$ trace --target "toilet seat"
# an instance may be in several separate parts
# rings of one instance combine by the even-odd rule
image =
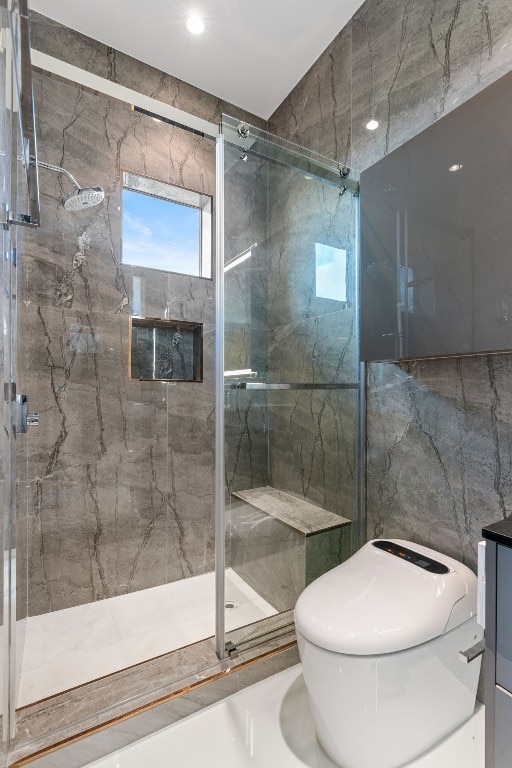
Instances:
[[[475,614],[476,598],[475,575],[464,565],[428,548],[395,539],[385,543],[395,545],[393,553],[379,546],[381,540],[371,541],[347,561],[317,579],[299,597],[295,610],[295,621],[297,629],[304,638],[322,648],[339,653],[358,655],[386,654],[410,648],[433,639],[467,621]],[[411,552],[412,545],[416,554],[446,566],[446,573],[433,573],[405,558],[405,552]]]

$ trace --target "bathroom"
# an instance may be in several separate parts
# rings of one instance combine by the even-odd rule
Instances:
[[[16,488],[4,481],[4,582],[3,759],[5,765],[86,766],[168,726],[192,728],[192,720],[177,722],[256,683],[273,685],[273,674],[293,674],[299,660],[291,611],[304,587],[374,538],[402,539],[457,559],[475,572],[482,527],[508,517],[511,490],[509,354],[419,355],[415,361],[358,363],[359,181],[366,170],[511,72],[512,9],[504,2],[380,0],[323,3],[323,13],[307,4],[240,10],[226,26],[227,4],[205,3],[203,35],[186,30],[187,4],[161,12],[180,57],[191,66],[189,76],[166,64],[166,42],[152,42],[153,30],[133,2],[75,8],[50,0],[33,0],[30,5],[30,42],[38,166],[17,159],[27,151],[12,128],[16,172],[39,184],[40,225],[4,228],[4,285],[17,281],[17,291],[4,290],[4,382],[27,394],[28,431],[3,440],[3,478],[15,478]],[[159,243],[148,245],[151,223],[142,203],[153,197],[176,206],[186,190],[188,208],[201,209],[200,257],[191,269],[137,261],[133,253],[157,260]],[[166,376],[147,367],[148,342],[160,333],[181,339],[191,363]],[[224,66],[232,81],[215,83],[208,58],[223,25],[238,42]],[[82,184],[105,195],[98,204],[68,211],[61,202]],[[345,276],[337,294],[319,283],[324,256]],[[496,337],[507,330],[507,290],[497,304]],[[117,37],[122,4],[132,39]],[[283,498],[297,516],[283,522]],[[9,8],[24,15],[24,3],[3,3]],[[15,400],[3,420],[19,415]],[[280,67],[286,49],[294,66]]]

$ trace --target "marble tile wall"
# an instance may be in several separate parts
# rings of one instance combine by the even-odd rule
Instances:
[[[21,244],[23,256],[21,323],[23,386],[34,409],[41,413],[40,426],[29,434],[28,602],[30,615],[59,609],[170,581],[213,569],[213,382],[214,288],[212,282],[121,265],[121,167],[212,194],[214,186],[214,148],[207,142],[134,113],[125,105],[40,73],[34,84],[39,123],[39,152],[46,162],[67,166],[82,183],[103,185],[108,196],[101,208],[69,215],[58,203],[65,185],[60,176],[41,170],[43,228],[38,233],[24,233]],[[205,383],[173,385],[128,380],[128,318],[131,311],[134,276],[143,284],[144,316],[184,319],[205,324],[204,353]]]
[[[354,203],[350,194],[342,195],[338,186],[331,186],[250,154],[241,161],[239,147],[226,146],[226,263],[257,242],[249,258],[225,273],[226,370],[249,368],[257,372],[256,380],[273,383],[336,383],[354,381]],[[304,547],[291,532],[264,513],[256,513],[246,505],[232,502],[231,492],[268,485],[287,491],[353,519],[355,464],[355,400],[353,391],[252,391],[231,389],[226,392],[226,432],[227,486],[230,515],[227,541],[230,548],[231,565],[281,611],[291,607],[304,584]],[[346,303],[318,297],[315,291],[316,242],[333,247],[346,248],[348,254]]]
[[[269,130],[344,161],[360,172],[512,68],[512,7],[507,0],[367,0],[269,120]],[[511,366],[510,355],[496,357],[435,360],[409,365],[371,364],[368,381],[368,535],[403,536],[449,553],[475,567],[475,547],[481,525],[509,515],[511,504],[510,422],[512,418],[512,391],[506,372]],[[371,133],[365,126],[372,117],[380,122],[379,129]]]
[[[350,555],[351,543],[351,527],[344,518],[324,511],[296,497],[273,491],[268,487],[255,490],[233,503],[231,535],[231,567],[258,593],[280,612],[293,610],[300,594],[311,581],[340,563]]]
[[[293,609],[298,596],[305,586],[306,560],[305,537],[265,512],[260,511],[253,506],[242,501],[232,503],[231,550],[231,563],[234,570],[279,612]]]
[[[264,128],[265,121],[217,97],[114,49],[64,26],[49,18],[37,13],[31,13],[31,43],[33,48],[111,81],[127,87],[214,123],[219,122],[222,112]]]
[[[355,293],[354,226],[354,201],[349,191],[342,194],[339,188],[278,167],[272,169],[269,179],[269,281],[269,380],[277,383],[336,384],[354,382],[356,377],[354,351],[355,343],[354,307]],[[273,392],[269,402],[269,463],[270,485],[299,495],[326,509],[350,519],[354,517],[356,402],[353,391],[319,390]],[[322,297],[316,270],[316,244],[345,250],[347,254],[347,298],[345,302]]]
[[[266,381],[268,372],[267,314],[268,296],[267,233],[267,161],[250,154],[242,161],[239,148],[225,144],[225,249],[224,260],[226,264],[249,251],[251,256],[225,271],[225,370],[232,371],[252,369],[256,381]],[[227,389],[225,403],[226,491],[229,505],[231,492],[267,484],[268,472],[267,460],[268,396],[266,392],[252,392],[248,390]],[[240,379],[233,377],[228,380],[234,384]]]
[[[125,169],[211,195],[215,194],[215,143],[133,112],[127,105],[43,72],[34,73],[40,160],[68,168],[81,183],[105,187],[106,201],[99,207],[75,214],[66,212],[58,201],[70,188],[63,176],[40,170],[43,227],[37,232],[21,232],[20,390],[29,393],[30,409],[40,411],[40,425],[22,439],[19,492],[20,530],[18,555],[19,615],[37,615],[214,570],[214,374],[215,296],[214,281],[124,265],[121,254],[121,171]],[[39,49],[215,122],[223,110],[233,112],[235,108],[35,13],[32,26],[33,46]],[[174,384],[128,381],[128,331],[135,284],[143,299],[142,313],[147,316],[204,323],[204,382]]]

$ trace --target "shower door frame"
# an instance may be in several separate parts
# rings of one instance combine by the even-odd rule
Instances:
[[[2,226],[1,310],[3,329],[3,353],[2,368],[3,390],[3,428],[2,451],[3,475],[2,507],[3,519],[3,569],[2,716],[2,761],[7,761],[11,742],[14,738],[16,726],[17,663],[16,536],[17,472],[16,434],[27,431],[27,404],[24,396],[17,393],[17,226],[39,227],[40,221],[40,210],[35,111],[33,93],[28,0],[2,0],[2,17],[6,25],[2,30],[2,42],[5,59],[4,103],[2,107],[2,125],[4,136],[4,161],[2,169],[0,222]]]
[[[349,176],[354,171],[341,162],[327,158],[311,150],[223,114],[216,143],[216,366],[216,474],[215,478],[216,572],[216,633],[215,642],[217,657],[222,660],[241,650],[230,642],[226,644],[225,607],[226,535],[225,421],[224,415],[225,389],[224,305],[225,301],[224,276],[225,231],[224,178],[226,144],[239,147],[242,155],[247,151],[267,160],[308,175],[326,184],[340,186],[351,193],[354,199],[354,258],[355,264],[354,287],[355,353],[354,366],[356,394],[354,427],[356,447],[355,454],[354,513],[352,543],[353,551],[359,549],[367,540],[366,492],[366,392],[367,364],[360,361],[359,313],[360,309],[360,207],[358,172],[355,180]],[[254,633],[247,647],[255,647],[276,636],[274,632]],[[288,629],[293,629],[293,611],[286,611],[280,615],[289,616]],[[251,146],[247,147],[247,138],[250,134]],[[286,384],[276,387],[286,389]]]
[[[215,208],[216,213],[215,248],[215,279],[216,302],[215,313],[216,325],[215,378],[216,405],[215,412],[215,527],[215,601],[215,648],[217,656],[221,661],[226,656],[225,643],[225,582],[226,548],[225,473],[225,460],[224,377],[224,204],[224,136],[220,133],[216,138],[216,185]]]

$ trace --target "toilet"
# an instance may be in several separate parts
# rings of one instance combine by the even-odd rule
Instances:
[[[450,733],[471,716],[474,710],[481,662],[481,656],[468,663],[460,654],[482,639],[484,630],[476,623],[477,579],[470,569],[453,559],[422,546],[404,540],[371,540],[348,560],[311,583],[299,597],[294,611],[300,658],[318,740],[329,757],[342,768],[397,768],[416,758]]]

